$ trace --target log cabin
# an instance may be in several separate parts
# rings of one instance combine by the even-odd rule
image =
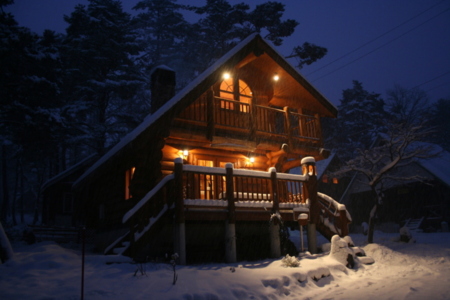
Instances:
[[[77,218],[89,229],[95,233],[98,248],[106,254],[121,254],[135,257],[156,258],[168,253],[178,252],[181,264],[203,261],[234,261],[270,257],[279,257],[283,252],[283,237],[280,233],[285,226],[307,226],[310,250],[315,251],[314,235],[316,229],[330,239],[334,234],[347,235],[350,217],[344,207],[329,197],[317,192],[315,161],[325,158],[330,153],[323,148],[320,119],[326,117],[336,118],[337,109],[306,80],[266,41],[258,34],[253,34],[241,42],[175,95],[175,72],[166,66],[157,67],[151,75],[151,112],[143,122],[87,170],[74,185],[78,200]],[[302,164],[303,175],[289,175],[289,170]]]

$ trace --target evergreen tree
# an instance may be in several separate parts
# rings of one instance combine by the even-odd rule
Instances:
[[[66,101],[66,116],[75,125],[70,129],[77,134],[71,139],[74,144],[81,144],[89,147],[88,152],[104,153],[107,148],[115,144],[121,136],[126,133],[139,122],[140,117],[132,113],[133,105],[132,100],[142,82],[142,78],[131,57],[137,55],[139,49],[136,43],[136,37],[131,28],[131,17],[128,13],[124,12],[120,1],[108,0],[89,0],[88,6],[77,5],[70,16],[65,16],[65,20],[69,23],[63,49],[63,58],[65,71],[64,86],[64,97]]]
[[[256,32],[261,34],[265,38],[271,41],[277,46],[281,45],[284,38],[292,35],[296,27],[299,23],[295,20],[290,19],[282,20],[283,14],[285,10],[285,5],[280,2],[271,1],[258,5],[251,12],[249,5],[242,3],[232,5],[226,0],[207,0],[205,5],[200,7],[188,6],[187,8],[198,14],[200,18],[189,30],[183,45],[185,61],[191,70],[195,70],[196,73],[201,72],[242,40],[252,33]],[[296,47],[296,49],[290,57],[297,57],[300,59],[299,66],[309,64],[325,55],[327,49],[318,47],[312,44],[304,44],[303,47]]]
[[[136,59],[147,71],[160,64],[169,64],[175,60],[179,59],[180,41],[186,36],[187,32],[188,24],[185,20],[183,14],[179,11],[184,7],[176,3],[176,0],[144,0],[137,3],[133,8],[134,10],[145,11],[138,14],[133,20],[133,25],[136,30],[138,36],[138,40],[141,44],[143,50]]]
[[[338,108],[339,113],[338,118],[325,123],[324,131],[327,132],[327,136],[326,145],[336,151],[343,160],[350,159],[355,153],[356,149],[365,149],[369,148],[377,134],[385,130],[384,125],[387,114],[384,108],[385,103],[378,93],[371,93],[365,90],[360,82],[353,80],[353,87],[349,89],[344,90]]]
[[[10,196],[12,196],[12,213],[15,208],[14,202],[17,197],[22,197],[17,192],[11,193],[7,189],[15,182],[19,182],[23,187],[22,192],[32,195],[37,204],[39,197],[39,187],[48,171],[48,163],[58,152],[58,143],[61,126],[59,94],[58,54],[53,44],[55,40],[54,35],[48,32],[42,37],[32,33],[29,29],[19,26],[12,16],[1,11],[0,16],[0,101],[2,108],[0,112],[0,136],[2,147],[2,184],[4,200],[3,205],[7,205]],[[3,212],[3,220],[8,211],[7,207]]]

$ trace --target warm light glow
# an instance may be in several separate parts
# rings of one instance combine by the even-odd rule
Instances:
[[[224,72],[223,77],[225,80],[230,78],[231,77],[229,73],[225,73]]]
[[[254,163],[255,162],[255,158],[254,157],[250,157],[249,160],[250,163]]]
[[[188,150],[184,150],[183,153],[184,156],[188,156],[189,152]]]
[[[278,81],[279,79],[279,78],[278,74],[275,74],[273,78],[274,81]]]
[[[333,184],[338,184],[338,178],[333,178]]]

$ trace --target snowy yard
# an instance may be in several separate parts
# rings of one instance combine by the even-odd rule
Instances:
[[[375,237],[376,244],[365,245],[363,235],[351,234],[352,240],[376,261],[373,265],[360,265],[350,270],[327,254],[301,256],[299,267],[291,268],[283,267],[281,259],[252,262],[242,262],[235,264],[209,264],[177,267],[178,281],[173,285],[173,270],[170,264],[162,264],[149,263],[145,265],[146,275],[133,276],[137,266],[128,262],[107,264],[111,257],[91,254],[87,255],[85,267],[85,299],[276,299],[450,299],[450,233],[414,233],[415,243],[402,243],[393,241],[399,235],[376,232]],[[51,242],[42,242],[30,246],[22,243],[14,244],[15,257],[0,267],[0,299],[80,299],[81,273],[81,251],[68,249]],[[298,237],[293,236],[294,241],[298,242]],[[121,257],[123,262],[128,259]]]

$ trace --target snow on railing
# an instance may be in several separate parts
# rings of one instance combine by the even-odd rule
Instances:
[[[346,211],[346,215],[348,220],[351,221],[351,216],[347,210],[345,205],[338,202],[331,197],[325,194],[318,192],[317,195],[322,199],[328,202],[329,203],[329,207],[332,206],[334,207],[334,211],[336,212],[332,213],[336,216],[339,216],[339,212],[344,210]]]

